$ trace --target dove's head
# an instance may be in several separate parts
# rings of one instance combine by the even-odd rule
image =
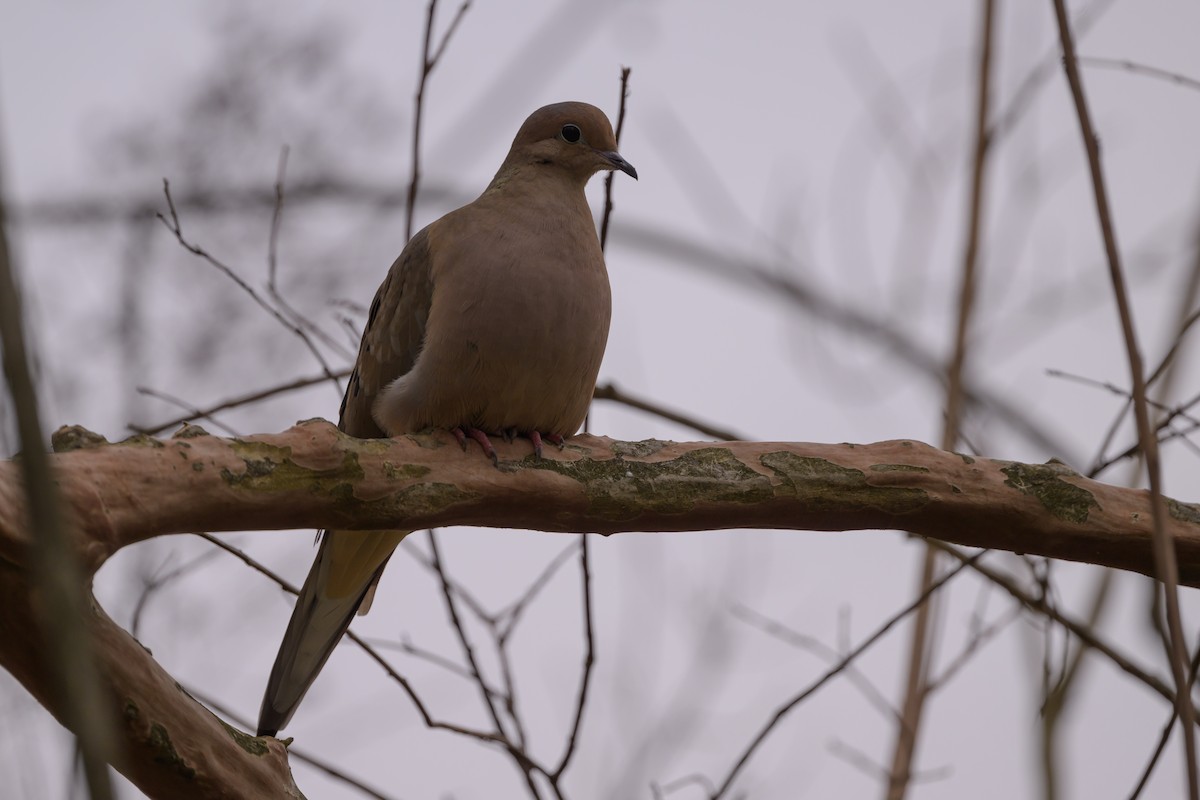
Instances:
[[[609,120],[597,107],[581,102],[564,102],[543,107],[534,112],[523,124],[515,138],[504,165],[511,166],[531,164],[559,168],[582,182],[601,170],[620,170],[637,179],[637,170],[618,153],[615,137]]]

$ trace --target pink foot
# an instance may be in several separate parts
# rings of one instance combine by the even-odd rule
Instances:
[[[453,434],[464,451],[468,448],[466,440],[468,437],[479,443],[485,455],[489,457],[494,465],[498,465],[498,457],[486,433],[479,429],[467,426],[460,426],[451,430]]]

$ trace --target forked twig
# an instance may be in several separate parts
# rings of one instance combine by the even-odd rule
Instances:
[[[170,219],[159,213],[155,215],[175,237],[179,244],[187,251],[200,258],[230,279],[260,307],[284,327],[298,337],[313,356],[328,379],[340,388],[340,384],[325,359],[308,334],[304,329],[285,317],[281,311],[269,303],[230,267],[210,254],[207,250],[189,241],[183,234],[180,221],[170,190],[169,181],[163,178],[163,191],[168,207]]]

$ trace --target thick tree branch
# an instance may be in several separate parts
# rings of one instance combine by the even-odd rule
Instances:
[[[256,738],[231,728],[189,696],[140,643],[112,621],[94,602],[85,619],[94,645],[97,667],[114,710],[119,713],[123,753],[119,769],[148,796],[158,798],[227,798],[232,796],[294,800],[303,797],[292,781],[283,744],[277,740]],[[16,677],[34,697],[65,725],[70,725],[71,714],[44,667],[48,660],[44,639],[35,622],[37,595],[32,593],[27,572],[0,560],[0,665]]]
[[[56,433],[53,464],[86,567],[93,573],[118,548],[156,536],[179,532],[303,528],[375,529],[465,525],[599,533],[757,528],[817,530],[901,529],[955,543],[1099,564],[1149,574],[1154,570],[1148,497],[1144,491],[1110,486],[1081,476],[1059,463],[1038,465],[963,456],[907,440],[872,444],[619,442],[600,437],[579,435],[538,463],[524,441],[499,444],[500,468],[460,450],[448,434],[413,435],[391,440],[358,440],[341,433],[327,421],[312,419],[283,432],[232,439],[214,437],[192,426],[170,441],[136,437],[115,445],[76,427]],[[29,538],[24,526],[20,471],[14,462],[0,463],[0,557],[24,566]],[[1175,539],[1184,584],[1200,587],[1200,506],[1170,501],[1167,527]]]

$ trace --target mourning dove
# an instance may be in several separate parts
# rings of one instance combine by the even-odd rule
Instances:
[[[339,427],[353,437],[380,438],[432,428],[451,429],[464,447],[469,436],[495,461],[488,435],[526,435],[540,457],[543,437],[557,443],[577,431],[586,416],[606,343],[611,313],[610,286],[595,227],[584,193],[585,182],[599,170],[620,170],[637,179],[636,170],[619,155],[610,122],[599,109],[581,102],[549,104],[533,113],[521,127],[504,162],[483,194],[471,203],[438,219],[415,235],[392,266],[371,304],[357,359],[341,407]],[[365,614],[387,560],[408,531],[326,531],[295,607],[269,679],[259,716],[258,735],[272,735],[285,726],[357,611]]]

